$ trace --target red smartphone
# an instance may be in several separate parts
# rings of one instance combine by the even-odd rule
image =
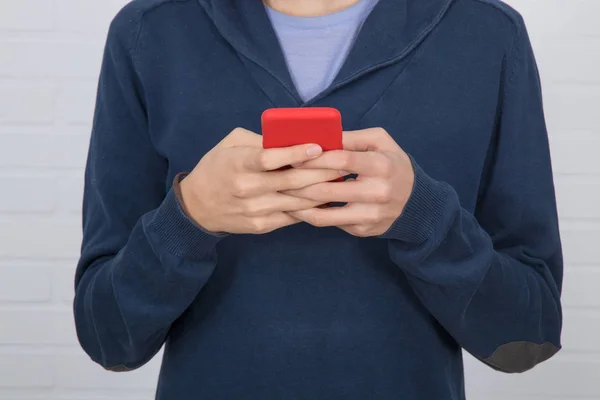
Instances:
[[[324,151],[337,150],[343,149],[342,140],[342,121],[341,114],[336,108],[320,107],[274,108],[265,110],[262,115],[262,125],[263,147],[270,148],[287,147],[302,144],[312,143],[320,145]]]

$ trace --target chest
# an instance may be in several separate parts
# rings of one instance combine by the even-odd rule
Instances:
[[[500,72],[496,64],[480,65],[472,62],[456,63],[457,57],[444,53],[444,49],[430,49],[433,41],[394,63],[366,72],[352,81],[339,84],[315,101],[307,104],[295,101],[287,85],[225,46],[217,47],[208,53],[186,51],[186,63],[169,63],[162,72],[163,80],[152,84],[155,102],[148,105],[151,135],[157,149],[169,162],[168,183],[179,172],[191,170],[204,155],[237,126],[261,134],[260,117],[265,109],[273,107],[318,106],[335,107],[341,111],[345,131],[383,126],[405,151],[411,154],[430,176],[452,184],[467,209],[474,207],[485,160],[495,128]],[[206,57],[220,59],[217,64]]]

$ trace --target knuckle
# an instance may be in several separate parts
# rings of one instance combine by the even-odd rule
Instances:
[[[361,237],[365,237],[369,236],[370,232],[370,228],[368,226],[364,225],[359,225],[354,228],[354,234],[357,236]]]
[[[256,141],[256,134],[243,128],[237,127],[230,132],[226,137],[222,139],[218,146],[228,148],[238,146],[248,145]]]
[[[378,127],[374,128],[375,132],[374,133],[379,136],[382,137],[387,135],[387,131],[383,128],[381,127]]]
[[[341,167],[342,169],[346,169],[348,170],[352,168],[356,161],[356,157],[354,152],[345,152],[342,156],[340,161]]]
[[[270,160],[269,153],[265,151],[260,151],[257,156],[257,163],[260,168],[265,170],[269,169]]]
[[[252,217],[260,216],[262,213],[262,206],[258,203],[253,201],[249,201],[244,204],[243,209],[243,213],[245,216]]]
[[[291,172],[285,176],[285,187],[287,187],[291,189],[299,189],[303,186],[302,184],[300,174],[303,172],[300,170],[288,170]]]
[[[270,231],[270,227],[265,218],[254,218],[250,220],[250,228],[253,233],[258,234],[264,234],[269,232]]]
[[[383,213],[382,213],[380,208],[378,207],[373,207],[372,211],[369,213],[368,217],[368,221],[372,223],[376,223],[381,221],[383,217]]]
[[[324,220],[321,218],[317,216],[311,215],[305,217],[305,222],[306,222],[316,227],[323,227],[324,225]]]
[[[239,138],[243,135],[244,135],[245,131],[244,129],[240,127],[237,127],[233,129],[226,138],[225,138],[227,142],[231,140],[235,140]]]
[[[318,227],[326,227],[331,225],[330,221],[326,220],[328,219],[324,217],[326,216],[321,217],[317,216],[316,218],[315,216],[315,223],[314,225]]]
[[[392,189],[391,185],[387,184],[383,184],[376,192],[376,202],[381,203],[386,203],[391,201],[392,197]]]
[[[251,185],[248,180],[241,177],[236,177],[232,182],[232,192],[234,196],[239,197],[248,197],[251,193],[252,189]]]
[[[393,173],[393,163],[391,159],[387,157],[382,158],[381,167],[381,171],[383,176],[386,177],[391,177]]]
[[[318,227],[323,227],[325,226],[324,221],[320,218],[312,218],[310,222],[313,226]]]

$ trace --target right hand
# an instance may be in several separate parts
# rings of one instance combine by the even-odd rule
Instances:
[[[180,182],[185,212],[199,225],[208,231],[218,233],[243,233],[262,234],[300,222],[286,212],[310,209],[322,205],[321,203],[284,194],[279,191],[299,189],[315,184],[335,180],[344,174],[338,171],[321,169],[277,169],[293,164],[299,164],[319,157],[323,151],[318,145],[310,144],[274,149],[262,149],[262,136],[238,127],[233,131],[203,157],[191,173]]]

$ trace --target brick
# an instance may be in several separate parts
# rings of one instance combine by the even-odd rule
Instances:
[[[148,400],[154,398],[154,391],[146,391],[140,390],[128,391],[124,394],[122,390],[116,394],[115,391],[107,390],[100,391],[94,390],[78,390],[74,391],[70,390],[38,389],[34,390],[28,389],[18,389],[4,390],[0,389],[0,399],[5,400]],[[587,400],[585,399],[576,399],[579,400]]]
[[[24,354],[20,353],[16,354],[8,354],[0,353],[0,388],[26,388],[30,390],[40,388],[51,388],[54,384],[53,376],[54,358],[52,355],[44,354]]]
[[[89,145],[89,134],[73,135],[63,135],[59,132],[54,135],[0,135],[0,167],[31,168],[38,168],[42,169],[53,168],[76,168],[80,169],[84,168],[87,155],[87,149]]]
[[[508,397],[506,394],[476,393],[471,393],[467,392],[467,399],[470,400],[597,400],[597,398],[588,397],[554,396],[545,395],[541,396],[534,394],[526,395],[512,394]]]
[[[61,211],[71,213],[80,214],[82,210],[82,204],[84,184],[84,172],[83,170],[75,174],[61,175],[59,179],[58,186],[60,189],[60,193],[59,202]]]
[[[97,78],[101,63],[102,55],[102,42],[98,41],[79,42],[75,41],[39,41],[14,40],[10,41],[0,42],[0,54],[4,54],[0,66],[0,75],[11,77],[48,77],[73,78]]]
[[[72,303],[74,296],[74,287],[75,271],[77,260],[74,260],[69,263],[64,263],[65,267],[54,268],[52,282],[52,292],[54,300],[63,303]],[[68,267],[65,265],[71,265]]]
[[[17,30],[36,31],[52,29],[54,25],[53,16],[53,0],[21,0],[17,1],[6,1],[0,2],[0,30]]]
[[[564,311],[564,317],[563,334],[562,338],[565,352],[572,352],[592,354],[598,354],[600,359],[600,341],[597,340],[600,336],[600,311],[596,310],[582,310],[566,308]]]
[[[52,345],[76,345],[77,341],[75,333],[73,318],[71,310],[65,306],[58,309],[55,307],[22,308],[12,309],[6,307],[0,308],[0,320],[4,322],[0,327],[0,344],[5,345],[41,344]]]
[[[582,85],[564,84],[559,84],[544,85],[544,96],[546,119],[548,124],[549,130],[552,135],[568,135],[574,131],[597,131],[598,127],[597,108],[597,104],[600,104],[600,85]]]
[[[15,123],[11,124],[7,123],[5,124],[0,124],[0,137],[4,135],[13,135],[17,136],[26,135],[51,135],[55,133],[55,127],[47,123],[43,124],[33,124],[29,125],[22,123]]]
[[[60,122],[68,123],[91,124],[93,120],[94,109],[96,97],[97,82],[94,80],[84,80],[82,81],[70,81],[62,85],[58,91],[57,100],[57,113],[56,120]]]
[[[568,265],[565,270],[565,275],[563,285],[563,295],[562,302],[565,307],[586,307],[600,309],[600,297],[598,294],[598,285],[600,282],[600,268],[596,266],[587,268],[570,268]],[[599,331],[597,337],[600,337]]]
[[[104,393],[99,393],[95,390],[79,390],[75,391],[69,390],[62,391],[49,389],[41,390],[35,390],[35,394],[31,394],[32,390],[24,389],[15,389],[11,390],[0,390],[0,399],[5,400],[148,400],[154,398],[154,391],[142,391],[138,390],[134,391],[120,392],[105,390]],[[576,399],[579,400],[587,400],[585,399]]]
[[[516,8],[524,17],[532,36],[540,36],[548,40],[558,37],[563,37],[568,34],[575,39],[583,35],[598,35],[597,15],[600,13],[600,3],[595,0],[569,0],[567,7],[564,0],[507,0],[505,2]]]
[[[576,40],[568,37],[554,38],[550,40],[544,38],[535,43],[534,48],[540,72],[542,78],[543,88],[552,82],[556,82],[571,83],[575,82],[584,83],[600,83],[600,77],[597,72],[597,67],[600,63],[600,51],[590,51],[590,49],[596,49],[600,48],[600,37],[580,37]],[[574,69],[573,60],[577,60],[577,67]]]
[[[561,233],[565,263],[567,267],[575,264],[596,264],[600,257],[600,227],[593,225],[563,222],[561,225]]]
[[[28,80],[0,79],[0,121],[0,125],[14,123],[26,123],[33,124],[52,123],[54,116],[54,106],[56,87],[52,82]],[[4,57],[0,67],[4,62]]]
[[[157,382],[160,365],[161,353],[158,354],[151,362],[139,369],[128,373],[120,373],[108,372],[90,360],[84,353],[77,355],[61,355],[60,362],[55,366],[56,382],[58,388],[96,390],[105,388],[133,390],[134,389],[151,390],[155,388]],[[77,375],[77,379],[72,378]]]
[[[598,398],[587,397],[555,396],[550,396],[546,395],[540,396],[534,394],[521,396],[512,394],[509,396],[500,394],[494,395],[487,393],[483,394],[479,394],[475,393],[467,396],[467,400],[597,400]]]
[[[556,174],[600,174],[600,163],[598,162],[597,151],[600,147],[600,135],[593,132],[578,132],[574,131],[564,135],[556,132],[550,137],[553,168]],[[572,156],[576,153],[576,157]]]
[[[114,0],[101,2],[90,1],[64,0],[57,0],[56,12],[57,14],[57,23],[61,31],[68,32],[91,34],[99,35],[105,34],[108,29],[110,22],[119,10],[126,2],[125,0],[119,1]]]
[[[78,257],[81,240],[81,223],[79,218],[75,217],[55,219],[26,216],[15,216],[11,217],[0,217],[0,244],[0,257],[39,259],[67,258],[72,259]]]
[[[57,206],[57,182],[51,177],[38,177],[14,175],[8,176],[0,174],[0,187],[4,188],[2,196],[0,196],[0,213],[20,212],[41,213],[48,213],[54,211]]]
[[[555,177],[555,184],[560,218],[596,218],[600,217],[600,209],[597,204],[600,204],[600,177],[586,176],[569,176],[565,177]]]
[[[554,398],[558,400],[570,397],[592,397],[597,396],[599,388],[597,382],[600,375],[600,358],[564,354],[560,354],[546,362],[541,364],[524,374],[501,374],[467,356],[465,362],[465,370],[468,377],[469,387],[469,392],[483,399],[493,395],[511,400],[514,396],[538,396],[543,399]]]
[[[15,261],[12,266],[0,266],[0,302],[20,303],[23,302],[45,302],[50,300],[51,296],[51,272],[49,268],[45,267],[31,267]]]

